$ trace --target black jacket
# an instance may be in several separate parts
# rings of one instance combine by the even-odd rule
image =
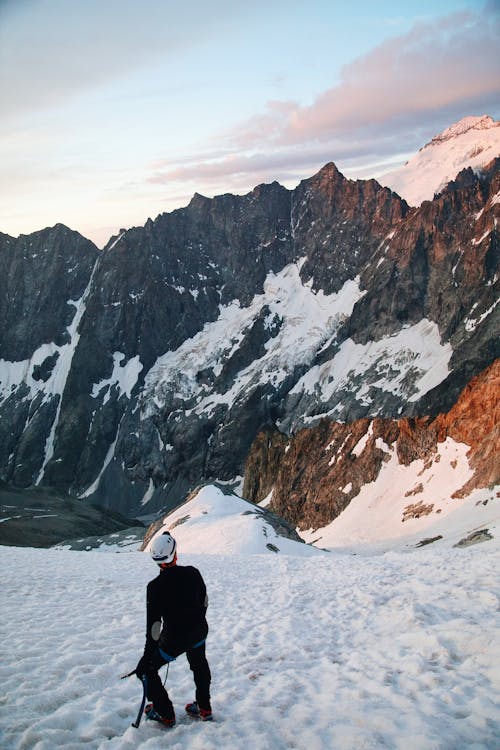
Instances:
[[[159,575],[147,585],[147,623],[145,655],[156,653],[158,647],[174,658],[194,646],[207,637],[208,627],[205,615],[208,602],[205,583],[200,573],[195,567],[174,565],[161,571]]]

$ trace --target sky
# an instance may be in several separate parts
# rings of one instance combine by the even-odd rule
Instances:
[[[0,231],[16,237],[61,222],[103,246],[121,228],[144,224],[148,218],[186,205],[195,192],[207,195],[248,192],[257,184],[276,180],[291,188],[332,160],[348,178],[378,177],[401,164],[440,131],[465,116],[488,114],[498,120],[500,113],[500,0],[390,0],[346,2],[334,0],[182,0],[0,0]]]

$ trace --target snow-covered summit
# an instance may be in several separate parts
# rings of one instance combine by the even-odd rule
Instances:
[[[165,517],[162,525],[153,535],[146,546],[148,550],[153,538],[167,529],[176,537],[180,551],[184,554],[274,554],[280,552],[290,555],[306,556],[324,554],[318,549],[282,535],[268,512],[231,493],[226,494],[223,490],[214,485],[207,485],[197,491],[183,504]]]
[[[465,134],[471,130],[480,131],[489,130],[500,126],[500,122],[496,122],[493,118],[487,115],[480,116],[470,116],[462,118],[461,120],[447,128],[441,133],[433,137],[431,141],[422,148],[427,148],[440,143],[451,140]]]
[[[425,200],[432,200],[434,194],[439,192],[465,168],[470,167],[476,170],[480,169],[500,155],[500,123],[487,115],[465,117],[434,137],[411,158],[404,166],[382,176],[378,181],[383,185],[389,187],[400,195],[411,205],[419,205]]]

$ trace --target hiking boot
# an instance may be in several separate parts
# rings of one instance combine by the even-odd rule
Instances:
[[[204,721],[212,721],[213,719],[212,713],[211,709],[205,709],[198,706],[197,702],[192,702],[185,706],[186,713],[193,718],[198,718]]]
[[[175,715],[172,717],[162,717],[154,708],[152,703],[148,703],[145,707],[145,714],[147,719],[150,720],[156,721],[166,728],[172,728],[176,722]]]

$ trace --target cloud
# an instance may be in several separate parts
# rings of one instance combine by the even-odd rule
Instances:
[[[278,145],[328,139],[365,130],[375,131],[394,123],[411,122],[424,116],[455,108],[460,111],[465,105],[473,109],[497,105],[500,93],[500,57],[498,53],[500,39],[498,17],[495,13],[486,12],[481,14],[460,13],[432,22],[419,22],[406,34],[390,39],[342,69],[340,84],[323,92],[309,107],[290,103],[270,102],[266,113],[246,122],[233,137],[235,145],[249,147],[267,141]]]
[[[81,94],[141,70],[161,58],[175,60],[177,55],[197,45],[200,41],[218,33],[226,18],[235,12],[231,0],[214,0],[210,4],[200,0],[186,0],[182,3],[174,3],[167,0],[83,0],[0,0],[0,95],[3,118],[37,110],[43,110],[76,97]]]
[[[315,169],[331,159],[348,171],[369,162],[382,165],[390,155],[413,152],[433,135],[463,116],[471,114],[497,114],[500,91],[499,18],[491,3],[480,13],[457,13],[434,21],[418,22],[405,34],[391,38],[344,67],[338,84],[324,91],[312,104],[305,106],[293,101],[270,101],[264,111],[238,124],[215,139],[221,152],[198,157],[183,163],[157,164],[148,181],[161,184],[176,180],[215,189],[226,180],[225,189],[239,185],[250,187],[250,181],[270,177],[282,181],[307,174],[307,169]]]
[[[322,166],[331,159],[331,143],[327,144],[312,144],[306,147],[294,146],[250,153],[238,152],[212,152],[204,157],[197,156],[172,162],[158,161],[154,166],[154,170],[147,180],[150,184],[190,183],[216,189],[225,181],[233,188],[238,185],[245,186],[269,179],[284,182],[301,179],[303,175]],[[375,149],[372,137],[363,139],[339,139],[335,148],[336,159],[341,162],[363,163],[372,158],[375,150],[379,158],[394,156],[394,144],[392,138],[379,138]]]

